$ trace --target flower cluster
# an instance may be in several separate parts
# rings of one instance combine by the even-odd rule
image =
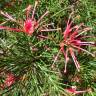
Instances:
[[[65,31],[63,33],[63,39],[61,43],[60,44],[60,49],[56,57],[55,58],[53,65],[55,63],[57,59],[60,52],[62,52],[64,54],[65,60],[65,66],[64,73],[66,73],[67,69],[67,67],[66,69],[69,59],[69,54],[70,54],[78,71],[80,71],[80,65],[78,61],[77,60],[77,56],[76,58],[75,53],[77,50],[79,54],[80,52],[81,51],[85,52],[93,56],[94,58],[95,56],[95,55],[81,47],[84,46],[88,46],[92,45],[96,46],[95,42],[87,42],[83,41],[83,38],[90,37],[92,36],[81,36],[83,33],[88,31],[92,29],[88,27],[83,29],[84,30],[81,29],[80,31],[80,27],[84,25],[82,22],[80,25],[78,25],[72,26],[72,21],[70,21],[70,18],[67,23],[67,25]]]
[[[4,30],[2,29],[6,30],[19,32],[23,32],[29,34],[27,35],[32,35],[33,32],[38,29],[40,32],[46,31],[50,31],[59,30],[57,29],[49,29],[48,30],[47,25],[51,25],[50,24],[42,25],[41,22],[44,17],[50,12],[48,11],[47,11],[37,20],[36,21],[34,14],[35,16],[36,7],[38,3],[36,0],[32,13],[32,16],[30,16],[31,11],[32,7],[30,4],[26,9],[22,10],[26,13],[26,18],[23,22],[22,20],[23,24],[14,18],[6,12],[5,14],[3,11],[0,11],[0,14],[6,17],[7,19],[12,21],[13,22],[17,23],[20,27],[18,28],[12,28],[5,26],[1,26],[0,24],[0,30]],[[41,25],[43,26],[40,26]]]

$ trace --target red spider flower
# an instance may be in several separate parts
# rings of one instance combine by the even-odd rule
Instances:
[[[75,90],[77,89],[76,86],[72,86],[71,88],[64,89],[69,93],[71,93],[75,95],[75,94],[79,94],[84,93],[89,91],[87,90],[79,91]]]
[[[15,82],[15,78],[14,74],[10,73],[8,74],[7,74],[4,84],[8,87],[9,87]]]
[[[24,10],[22,10],[26,12],[26,20],[23,21],[23,24],[18,21],[12,17],[12,16],[7,13],[5,13],[1,11],[0,13],[4,16],[8,18],[8,20],[10,20],[16,23],[21,27],[19,28],[13,28],[2,26],[0,26],[0,30],[4,29],[7,30],[19,32],[23,32],[29,34],[27,35],[32,35],[32,34],[37,28],[39,30],[40,25],[42,25],[42,27],[40,29],[40,31],[50,31],[54,31],[56,29],[48,29],[50,30],[47,29],[47,25],[48,24],[44,25],[44,30],[41,30],[42,29],[43,25],[40,23],[43,18],[48,14],[48,11],[46,11],[37,21],[34,16],[35,14],[36,7],[38,3],[36,0],[35,3],[32,13],[32,16],[30,16],[30,11],[31,13],[32,6],[30,5]]]
[[[10,87],[11,85],[15,83],[16,78],[15,78],[14,74],[10,73],[9,72],[6,76],[4,83],[0,85],[2,89],[3,88]]]
[[[92,28],[84,28],[83,31],[79,28],[82,26],[83,26],[83,24],[77,25],[72,27],[72,20],[70,23],[70,20],[68,20],[66,28],[64,32],[63,33],[63,40],[60,44],[60,49],[56,57],[55,58],[53,65],[55,63],[61,51],[64,55],[65,59],[65,67],[64,71],[66,74],[67,69],[66,71],[67,64],[69,60],[69,56],[68,55],[70,54],[78,71],[80,71],[80,66],[79,62],[78,62],[76,57],[75,54],[76,48],[79,52],[78,53],[81,51],[85,52],[93,56],[94,58],[94,54],[93,54],[86,50],[82,48],[82,46],[93,45],[95,45],[96,46],[95,42],[86,42],[81,40],[87,37],[91,37],[89,36],[81,36],[82,33],[86,32]]]

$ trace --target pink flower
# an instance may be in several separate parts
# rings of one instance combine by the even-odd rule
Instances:
[[[4,83],[0,85],[1,88],[3,89],[7,87],[9,87],[15,83],[16,79],[14,75],[15,74],[10,73],[9,72],[6,76]]]
[[[14,74],[10,73],[8,74],[7,74],[4,84],[8,87],[9,87],[13,84],[15,83],[15,78]]]
[[[4,16],[8,18],[8,20],[10,20],[17,23],[20,27],[18,28],[13,28],[2,26],[0,24],[0,30],[4,30],[2,29],[7,30],[19,32],[23,32],[29,34],[27,35],[32,35],[33,32],[37,29],[39,29],[39,27],[40,27],[40,32],[41,31],[47,31],[45,30],[41,30],[43,28],[41,27],[40,26],[42,24],[40,23],[43,18],[48,14],[48,11],[46,11],[37,21],[34,16],[37,4],[39,3],[36,1],[32,12],[32,16],[30,18],[30,14],[32,6],[30,5],[24,10],[22,10],[26,12],[26,20],[23,21],[23,24],[22,24],[18,21],[12,17],[12,16],[7,13],[5,13],[1,11],[0,13]],[[48,31],[48,29],[46,30]]]
[[[68,93],[71,93],[75,95],[75,94],[79,94],[87,92],[89,90],[79,91],[76,90],[76,86],[72,86],[71,88],[65,89]]]
[[[87,38],[91,36],[81,36],[83,33],[88,31],[92,28],[85,28],[82,30],[80,30],[80,27],[84,25],[82,23],[79,25],[73,26],[72,28],[72,21],[68,20],[66,28],[64,32],[63,33],[63,39],[61,43],[60,44],[60,49],[56,57],[55,58],[54,62],[56,62],[58,56],[61,51],[64,55],[65,59],[65,67],[64,71],[66,74],[67,69],[66,71],[67,64],[69,60],[69,54],[70,54],[78,71],[80,71],[80,65],[78,61],[77,62],[77,57],[75,56],[76,48],[78,51],[82,51],[87,53],[93,56],[94,57],[95,57],[94,54],[93,54],[90,52],[82,48],[82,46],[86,46],[95,45],[96,46],[95,42],[86,42],[81,39],[88,37]]]

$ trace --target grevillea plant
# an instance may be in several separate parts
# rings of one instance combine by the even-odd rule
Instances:
[[[35,4],[32,12],[32,16],[30,16],[31,11],[32,7],[30,4],[26,9],[22,10],[25,12],[26,12],[26,18],[23,22],[22,20],[23,24],[21,23],[6,12],[5,14],[2,10],[0,13],[4,16],[8,18],[7,19],[12,21],[13,22],[17,23],[20,27],[18,28],[12,28],[5,26],[0,26],[0,30],[4,29],[7,30],[19,32],[23,32],[29,34],[27,35],[32,35],[32,34],[37,28],[40,32],[45,31],[53,31],[58,29],[49,29],[48,30],[47,25],[51,25],[49,24],[42,25],[41,22],[44,17],[50,12],[48,11],[47,11],[37,20],[36,21],[34,14],[35,16],[36,7],[38,3],[38,1],[35,1]],[[40,26],[41,25],[43,26]]]
[[[82,36],[83,33],[88,31],[92,29],[88,27],[83,29],[80,29],[82,25],[84,27],[83,25],[85,24],[81,23],[80,25],[73,26],[72,28],[72,21],[69,19],[67,23],[67,25],[65,31],[63,33],[63,39],[60,43],[60,49],[57,55],[54,60],[54,61],[53,65],[55,63],[61,51],[64,55],[65,59],[65,67],[64,71],[66,74],[67,69],[66,71],[67,67],[66,69],[69,59],[69,53],[70,55],[71,56],[73,60],[77,70],[80,71],[80,65],[78,61],[77,62],[77,58],[75,54],[75,53],[77,50],[79,54],[80,52],[81,51],[85,52],[93,56],[94,58],[95,56],[95,55],[83,48],[81,47],[84,46],[82,47],[86,46],[90,46],[91,45],[96,46],[95,42],[85,42],[83,39],[87,37],[87,38],[92,36]]]

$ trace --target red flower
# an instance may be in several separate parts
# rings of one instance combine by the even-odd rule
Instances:
[[[7,87],[9,87],[13,84],[15,83],[16,79],[14,75],[15,74],[10,73],[9,72],[6,76],[4,83],[0,85],[1,88],[3,89]]]
[[[71,93],[75,95],[75,94],[79,94],[87,92],[88,90],[81,91],[77,91],[75,86],[70,87],[72,88],[64,89],[69,93]]]
[[[9,87],[13,84],[15,83],[15,78],[14,74],[10,73],[8,74],[7,74],[4,84],[8,87]]]
[[[7,30],[19,32],[23,32],[28,34],[31,35],[32,35],[32,34],[36,29],[40,29],[39,28],[41,24],[42,23],[40,23],[43,18],[48,14],[48,11],[46,11],[37,21],[34,16],[37,4],[38,4],[37,0],[35,3],[35,5],[33,9],[32,16],[31,17],[29,16],[31,11],[32,6],[30,5],[24,10],[22,10],[26,12],[26,20],[23,21],[23,24],[22,24],[15,19],[10,15],[7,13],[5,13],[1,11],[0,13],[4,16],[8,18],[8,20],[10,20],[17,23],[20,27],[21,28],[11,28],[3,26],[0,26],[0,30],[4,29]],[[41,30],[42,28],[41,26],[40,31],[53,31],[55,30],[48,30],[47,27],[48,26],[45,26],[46,30]]]
[[[83,24],[77,25],[72,27],[72,20],[70,23],[70,20],[68,20],[66,29],[65,30],[63,33],[63,40],[60,44],[60,49],[56,57],[55,58],[54,62],[56,62],[58,56],[61,51],[64,55],[65,59],[65,67],[64,72],[68,71],[66,70],[67,64],[69,60],[69,56],[68,55],[70,54],[73,60],[78,71],[80,71],[80,65],[78,61],[77,60],[77,56],[76,58],[75,54],[76,48],[79,52],[80,50],[89,54],[93,56],[94,58],[94,54],[93,54],[86,50],[82,48],[82,46],[93,45],[95,45],[96,47],[96,44],[93,42],[86,42],[81,40],[84,38],[89,37],[91,36],[81,36],[81,34],[91,29],[92,28],[84,28],[83,31],[81,30],[80,29],[81,26],[83,26]]]

